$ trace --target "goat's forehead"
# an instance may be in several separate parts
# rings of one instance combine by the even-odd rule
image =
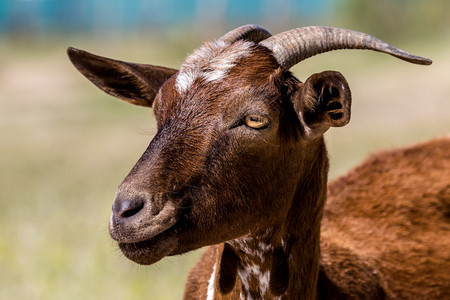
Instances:
[[[187,58],[181,66],[175,82],[175,87],[179,94],[183,94],[190,89],[193,83],[197,80],[202,80],[205,82],[218,82],[224,79],[232,68],[241,60],[251,55],[252,51],[256,46],[255,42],[245,41],[239,41],[230,45],[221,40],[206,43]]]

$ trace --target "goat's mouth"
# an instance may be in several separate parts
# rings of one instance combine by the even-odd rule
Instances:
[[[176,233],[176,229],[177,225],[175,225],[153,237],[146,240],[136,242],[128,243],[118,242],[118,245],[123,254],[129,259],[137,263],[144,265],[149,265],[155,263],[160,260],[166,256],[171,255],[178,246],[178,239]]]
[[[157,214],[153,216],[150,206],[144,206],[136,213],[128,215],[120,214],[113,211],[109,224],[109,229],[111,237],[118,242],[119,247],[125,256],[131,260],[137,263],[146,265],[155,263],[164,257],[171,254],[178,244],[177,230],[182,222],[180,214],[180,208],[171,202],[167,202]]]
[[[145,203],[134,210],[129,209],[114,211],[114,206],[109,223],[109,229],[111,237],[117,242],[120,249],[125,257],[139,264],[148,265],[155,263],[166,256],[174,255],[179,253],[179,249],[180,232],[184,232],[187,223],[189,218],[191,207],[189,198],[185,196],[180,199],[170,199],[165,202],[159,210],[154,209],[156,205]]]

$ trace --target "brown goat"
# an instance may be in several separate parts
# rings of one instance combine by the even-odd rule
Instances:
[[[449,181],[449,139],[438,140],[425,145],[377,156],[345,177],[330,185],[326,211],[328,161],[323,134],[330,127],[344,126],[350,119],[351,94],[346,80],[340,73],[328,71],[313,75],[303,84],[288,71],[292,66],[313,55],[336,49],[368,49],[387,53],[413,63],[430,64],[430,60],[412,55],[366,34],[337,28],[319,27],[298,28],[274,36],[258,26],[248,25],[232,31],[216,41],[207,43],[188,57],[179,70],[117,61],[70,48],[67,53],[77,69],[102,90],[127,102],[154,108],[158,131],[145,152],[117,190],[110,222],[110,233],[126,257],[141,264],[152,264],[166,256],[179,254],[211,244],[191,273],[185,291],[185,299],[323,299],[436,298],[442,297],[448,292],[450,272],[444,272],[449,263],[447,254],[449,225],[448,217]]]

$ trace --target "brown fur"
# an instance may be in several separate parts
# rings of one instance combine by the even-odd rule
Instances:
[[[128,102],[154,107],[158,130],[145,152],[118,188],[109,225],[111,237],[116,240],[124,255],[137,263],[152,264],[165,257],[211,245],[190,274],[185,293],[185,299],[330,299],[439,298],[449,294],[449,167],[450,139],[446,138],[410,148],[378,155],[328,187],[329,202],[326,209],[328,160],[323,134],[330,127],[345,126],[350,120],[351,93],[345,78],[338,72],[328,71],[312,75],[303,84],[281,67],[268,49],[252,41],[237,44],[215,43],[203,46],[189,58],[179,71],[147,65],[137,65],[100,57],[79,50],[69,49],[70,59],[85,76],[106,92]],[[267,121],[262,127],[255,127],[245,121],[250,115]]]
[[[361,165],[329,185],[328,198],[322,225],[322,264],[324,272],[340,287],[349,279],[342,275],[342,270],[335,270],[336,260],[334,252],[349,253],[341,258],[355,256],[370,273],[373,281],[377,283],[387,298],[414,299],[442,299],[450,295],[450,217],[450,138],[446,137],[400,150],[383,152],[372,156]],[[350,294],[355,288],[349,287],[343,290],[344,294]],[[361,286],[364,280],[354,280],[355,286]]]
[[[450,231],[450,136],[406,148],[375,154],[347,174],[335,180],[328,185],[328,199],[322,223],[320,272],[318,279],[317,291],[319,299],[443,299],[450,294],[449,276],[450,272],[450,239],[448,235]],[[217,259],[217,246],[210,246],[206,250],[188,276],[184,299],[205,299],[208,282],[212,268]]]

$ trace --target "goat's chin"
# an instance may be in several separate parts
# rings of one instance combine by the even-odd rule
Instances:
[[[153,264],[157,262],[166,256],[171,255],[174,250],[178,244],[178,238],[173,236],[168,237],[158,237],[145,241],[134,243],[118,243],[119,247],[124,255],[129,259],[139,264],[145,265],[149,265]]]

